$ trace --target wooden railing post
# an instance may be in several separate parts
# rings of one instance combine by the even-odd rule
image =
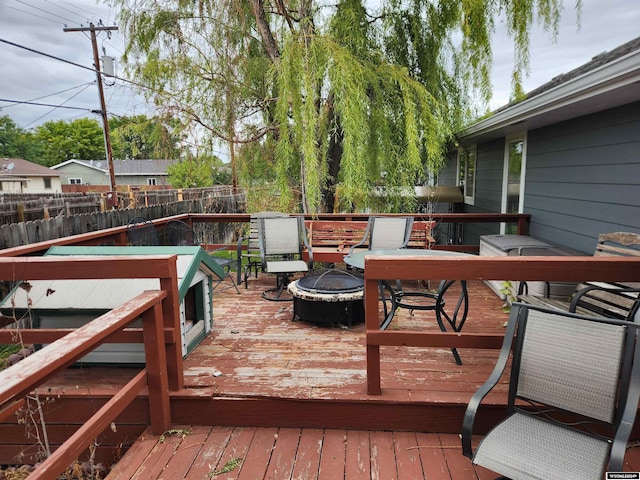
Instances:
[[[375,331],[379,330],[380,322],[378,318],[378,280],[373,280],[365,279],[364,291],[365,313],[365,325],[367,331]],[[381,395],[380,358],[380,346],[367,343],[366,355],[367,369],[367,390],[368,394],[377,395]]]
[[[163,329],[162,308],[161,304],[156,304],[152,309],[143,313],[142,318],[147,376],[151,429],[154,434],[159,435],[168,430],[171,424],[171,414],[168,388],[166,348]]]
[[[169,389],[173,391],[182,389],[184,385],[182,349],[180,318],[180,304],[178,296],[177,267],[174,262],[172,266],[174,271],[169,278],[162,278],[160,281],[160,289],[166,291],[168,294],[167,298],[162,302],[162,312],[164,327],[172,329],[175,332],[174,341],[166,345],[166,359]]]

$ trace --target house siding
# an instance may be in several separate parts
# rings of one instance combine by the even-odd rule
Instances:
[[[525,186],[525,212],[531,215],[530,235],[553,243],[571,247],[587,253],[593,253],[599,233],[618,231],[640,232],[640,158],[637,153],[640,149],[640,101],[625,106],[582,117],[528,132],[527,167]]]
[[[477,146],[476,159],[476,172],[474,205],[464,204],[464,213],[477,213],[500,212],[501,208],[504,156],[504,138]],[[479,236],[489,234],[499,233],[499,226],[488,223],[478,223],[476,224],[465,224],[463,238],[464,244],[479,244]]]
[[[599,233],[621,231],[640,232],[640,155],[640,101],[630,104],[577,118],[527,132],[527,145],[524,213],[531,214],[530,235],[553,244],[569,247],[588,254],[593,254]],[[463,205],[466,213],[501,211],[502,182],[505,141],[504,137],[477,146],[477,165],[475,205]],[[464,244],[479,244],[479,235],[499,233],[499,226],[491,224],[467,224],[464,229]],[[455,158],[449,162],[455,166]]]
[[[76,163],[70,163],[55,170],[60,174],[63,185],[64,184],[69,184],[69,178],[80,178],[83,184],[94,185],[109,185],[109,176],[104,172]]]

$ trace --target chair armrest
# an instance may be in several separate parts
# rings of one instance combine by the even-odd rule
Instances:
[[[520,304],[513,303],[503,342],[499,356],[495,366],[491,374],[487,380],[474,394],[468,404],[464,415],[462,429],[462,451],[463,455],[469,458],[473,458],[472,444],[472,437],[475,418],[478,408],[484,398],[495,386],[500,379],[503,373],[510,355],[514,336],[520,315]]]
[[[575,292],[571,301],[569,309],[570,312],[575,312],[577,307],[581,305],[588,309],[583,300],[583,297],[590,292],[597,291],[605,292],[618,297],[632,303],[632,307],[630,308],[625,320],[633,321],[635,315],[640,307],[640,288],[636,287],[632,287],[618,286],[614,284],[608,284],[588,283],[585,287]],[[611,299],[597,299],[603,302],[610,303],[614,307]],[[627,293],[638,293],[635,297],[628,295],[624,295]],[[618,305],[617,307],[622,310],[626,309],[626,306]]]
[[[640,401],[640,389],[637,384],[632,380],[630,390],[622,414],[620,425],[612,443],[607,471],[623,471],[624,458],[627,447],[627,443],[632,431],[636,416],[638,405]],[[631,378],[636,378],[640,373],[640,349],[636,349],[632,365]],[[640,341],[638,337],[639,333],[636,329],[635,336],[635,342]],[[637,309],[637,301],[636,303],[636,311]]]
[[[365,244],[369,236],[371,227],[371,221],[367,222],[367,226],[363,236],[363,239],[359,242],[351,246],[349,250],[348,255],[351,255],[357,247],[359,247]]]
[[[304,221],[301,222],[301,227],[303,230],[301,233],[302,240],[305,248],[306,248],[309,260],[308,261],[308,267],[313,270],[313,254],[311,245],[308,239],[308,231]]]

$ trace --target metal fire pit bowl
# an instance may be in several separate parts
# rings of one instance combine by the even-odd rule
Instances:
[[[350,328],[353,323],[364,322],[363,288],[364,284],[362,277],[353,272],[335,269],[311,271],[302,278],[289,284],[288,289],[293,298],[293,319],[298,318],[302,320],[314,323],[333,324],[347,324]]]

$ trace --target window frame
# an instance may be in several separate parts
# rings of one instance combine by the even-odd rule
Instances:
[[[82,178],[73,177],[75,178],[68,177],[68,184],[71,185],[82,185]]]
[[[525,186],[527,151],[527,131],[512,134],[505,138],[502,188],[501,201],[501,213],[507,213],[508,201],[509,172],[510,160],[510,145],[518,142],[522,142],[522,154],[520,169],[520,186],[518,198],[518,211],[513,213],[524,213]],[[507,225],[503,222],[500,226],[500,233],[503,234],[507,233]]]
[[[475,205],[475,191],[477,171],[477,145],[476,144],[458,148],[457,169],[457,186],[462,186],[463,188],[464,203],[470,205]],[[471,193],[469,191],[469,186],[467,181],[469,177],[470,158],[473,162]]]

